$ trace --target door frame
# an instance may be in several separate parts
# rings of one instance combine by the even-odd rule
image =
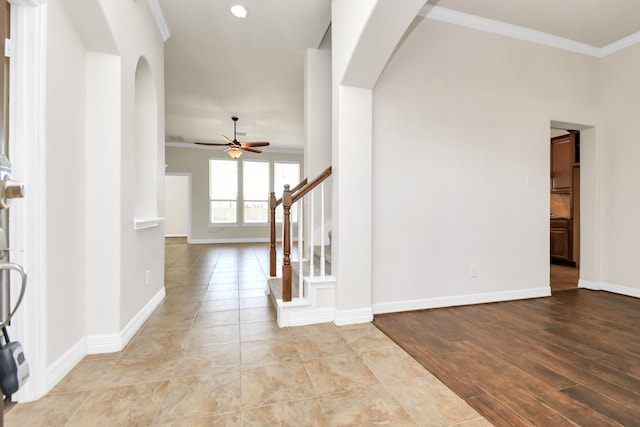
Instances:
[[[10,210],[10,244],[12,260],[24,266],[28,275],[27,288],[23,303],[14,318],[12,335],[23,343],[30,367],[30,378],[15,396],[19,402],[34,401],[45,395],[49,388],[48,380],[47,345],[48,327],[47,320],[47,283],[46,170],[46,60],[47,34],[47,0],[8,0],[11,4],[11,41],[10,45],[11,57],[9,98],[9,150],[14,172],[14,178],[25,183],[25,198],[14,202]]]

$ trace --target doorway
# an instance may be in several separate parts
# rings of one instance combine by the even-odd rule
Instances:
[[[550,135],[550,284],[552,293],[566,290],[577,289],[579,279],[580,257],[580,130],[563,127],[556,127],[552,123]]]
[[[165,174],[165,237],[170,238],[188,238],[190,235],[190,214],[191,174]]]

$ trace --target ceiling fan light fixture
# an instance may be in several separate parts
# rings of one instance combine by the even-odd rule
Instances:
[[[231,13],[238,18],[245,19],[248,15],[248,10],[243,6],[239,4],[235,4],[237,5],[233,5],[230,9]]]
[[[227,154],[232,158],[234,159],[238,159],[242,154],[242,152],[239,148],[235,147],[233,147],[227,150]]]

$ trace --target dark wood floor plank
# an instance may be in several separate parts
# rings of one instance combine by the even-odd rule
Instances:
[[[559,426],[570,425],[576,425],[560,413],[547,405],[545,401],[540,395],[547,393],[552,394],[560,393],[550,388],[543,391],[542,388],[532,387],[530,382],[520,382],[513,380],[516,376],[513,372],[518,370],[496,360],[487,361],[480,358],[474,359],[467,354],[461,352],[449,354],[449,357],[459,365],[466,367],[467,380],[485,389],[487,393],[492,396],[504,406],[517,413],[528,422],[537,425]],[[546,400],[552,401],[554,396],[548,396]],[[545,410],[541,411],[540,406],[545,406]]]
[[[504,405],[494,397],[485,393],[485,394],[466,400],[474,409],[485,416],[495,427],[534,427],[534,424],[526,421],[520,415]]]
[[[632,407],[637,407],[640,403],[640,397],[638,394],[631,392],[627,389],[604,379],[596,374],[590,372],[581,366],[564,359],[557,354],[551,354],[545,349],[540,348],[542,354],[550,368],[555,370],[567,377],[605,396],[609,396],[613,399],[621,402]]]
[[[554,293],[552,297],[500,303],[380,315],[373,322],[439,379],[496,425],[640,425],[640,300],[608,293],[584,290],[572,290]]]
[[[552,349],[545,347],[539,354],[551,354],[561,360],[566,364],[572,365],[595,376],[611,383],[619,386],[637,395],[637,399],[640,403],[640,379],[630,375],[623,370],[613,367],[609,364],[601,360],[587,359],[559,347]],[[640,364],[640,360],[636,359],[634,362]]]
[[[544,362],[537,359],[526,356],[530,349],[530,340],[524,337],[515,335],[510,338],[510,346],[506,347],[503,344],[504,336],[497,338],[494,331],[476,327],[473,341],[477,343],[479,339],[483,348],[491,348],[492,353],[496,356],[512,364],[521,370],[537,378],[542,378],[548,384],[557,389],[562,389],[576,384],[574,381],[563,376],[557,372],[549,368]]]
[[[611,419],[625,426],[635,426],[640,425],[640,412],[632,410],[624,405],[608,398],[585,387],[580,385],[563,390],[563,393],[575,400],[581,402],[586,406],[590,407]]]
[[[459,346],[462,353],[475,361],[479,365],[493,373],[493,376],[500,377],[499,390],[488,388],[482,383],[477,384],[486,389],[489,394],[502,395],[503,389],[514,390],[520,390],[529,395],[532,402],[539,402],[571,421],[579,425],[615,426],[613,422],[599,413],[569,398],[558,389],[545,382],[543,378],[533,376],[519,369],[515,365],[496,358],[492,353],[492,349],[488,350],[472,343],[460,343]],[[532,420],[538,425],[545,425],[546,420],[536,418]]]
[[[461,398],[467,399],[479,396],[485,393],[484,389],[472,382],[470,382],[465,374],[468,368],[458,365],[453,357],[451,357],[454,353],[441,354],[435,357],[429,352],[423,352],[422,347],[416,346],[410,346],[405,349],[412,357],[426,368],[430,373],[437,373],[436,377],[449,388],[456,391]]]

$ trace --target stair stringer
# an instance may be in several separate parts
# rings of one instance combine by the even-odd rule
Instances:
[[[335,318],[335,298],[336,278],[332,276],[327,276],[323,277],[304,277],[303,282],[306,298],[296,298],[289,302],[285,302],[280,298],[276,299],[277,322],[280,327],[299,326],[321,323],[333,322]]]

